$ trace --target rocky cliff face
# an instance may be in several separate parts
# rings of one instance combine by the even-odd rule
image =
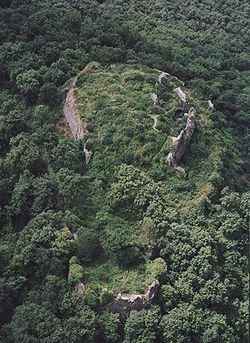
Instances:
[[[151,93],[151,95],[150,95],[154,105],[156,105],[158,101],[158,95],[155,93]]]
[[[123,296],[120,294],[109,303],[105,305],[100,307],[99,310],[100,312],[109,311],[113,312],[118,313],[123,317],[126,318],[131,310],[140,310],[144,308],[148,308],[157,295],[159,288],[159,283],[156,279],[147,289],[145,293],[143,294],[133,294],[129,296]]]
[[[166,83],[169,75],[168,73],[163,72],[159,75],[158,82],[159,84],[163,84]]]
[[[82,282],[78,282],[75,286],[75,290],[77,294],[82,295],[84,294],[85,288],[84,284]]]
[[[210,109],[211,107],[213,110],[214,106],[214,105],[211,100],[207,100],[209,101],[207,102]]]
[[[183,110],[184,112],[187,102],[187,97],[184,91],[179,87],[177,87],[177,88],[173,90],[175,91],[179,99],[179,108]]]
[[[75,88],[73,86],[68,92],[66,98],[63,109],[63,113],[66,120],[70,128],[72,134],[75,139],[81,139],[84,137],[84,133],[86,133],[86,129],[83,124],[80,117],[77,101],[76,101],[74,93]]]
[[[173,147],[173,148],[168,155],[166,159],[166,163],[172,167],[176,168],[178,170],[182,171],[181,168],[178,168],[178,165],[189,144],[193,134],[195,126],[195,120],[196,112],[194,108],[191,108],[188,113],[187,116],[187,120],[185,128],[183,129],[177,137],[172,137]]]
[[[75,88],[76,78],[73,83],[67,94],[63,109],[63,114],[67,123],[68,123],[72,136],[76,139],[82,139],[87,132],[86,125],[82,122],[79,111],[79,107],[75,96]],[[91,150],[87,149],[86,144],[84,144],[84,151],[86,166],[90,163],[93,153]]]

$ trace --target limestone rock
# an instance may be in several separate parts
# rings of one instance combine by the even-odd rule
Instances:
[[[178,96],[181,101],[185,103],[187,102],[187,98],[186,94],[182,91],[180,87],[176,88],[174,89],[176,90],[174,90]]]
[[[82,139],[84,136],[84,132],[86,131],[80,117],[77,101],[76,101],[74,93],[74,88],[71,88],[68,92],[63,109],[64,116],[67,122],[68,123],[72,134],[75,139]]]
[[[100,312],[109,311],[113,312],[118,313],[122,316],[120,317],[126,318],[131,310],[138,310],[149,307],[157,294],[159,289],[159,284],[158,280],[154,280],[150,286],[147,289],[144,294],[135,294],[124,296],[123,296],[119,293],[117,297],[115,298],[109,303],[105,305],[100,307],[98,311]]]
[[[71,133],[76,140],[78,139],[82,139],[88,131],[87,132],[86,125],[82,122],[79,111],[79,107],[75,96],[75,86],[77,78],[78,77],[76,77],[71,86],[67,94],[63,109],[63,114],[67,123],[68,123]],[[93,153],[92,151],[86,148],[86,144],[84,144],[84,148],[83,150],[85,158],[86,166],[90,163]]]
[[[77,232],[74,232],[72,235],[74,240],[76,240],[78,236],[77,237]]]
[[[148,288],[147,293],[146,291],[145,297],[148,302],[152,301],[156,295],[159,289],[159,283],[156,279]]]
[[[82,282],[78,282],[75,287],[75,290],[77,294],[82,295],[84,293],[85,289],[85,287],[83,283]]]
[[[183,110],[184,112],[185,108],[185,107],[187,103],[187,97],[184,91],[179,87],[175,88],[174,90],[179,98],[179,105],[177,109],[178,110]]]
[[[163,72],[159,75],[158,82],[159,84],[163,84],[166,83],[167,79],[167,77],[170,75],[164,72]]]
[[[151,98],[153,102],[154,105],[156,105],[158,101],[158,97],[156,93],[151,93]]]
[[[212,108],[213,110],[214,106],[214,105],[211,100],[208,100],[208,104],[209,108]]]
[[[157,131],[158,133],[159,131],[157,128],[158,119],[159,115],[152,115],[151,117],[154,121],[152,126],[153,130]]]
[[[180,133],[177,137],[172,137],[173,144],[173,148],[168,155],[166,159],[166,163],[171,166],[180,170],[178,166],[179,163],[189,144],[193,134],[195,126],[195,120],[196,112],[194,108],[191,108],[188,113],[187,116],[187,121],[186,126]]]
[[[86,165],[88,165],[90,163],[93,153],[92,151],[86,148],[86,144],[84,144],[84,152]]]
[[[157,258],[159,255],[159,249],[160,248],[149,245],[145,250],[145,254],[148,258],[153,259]]]

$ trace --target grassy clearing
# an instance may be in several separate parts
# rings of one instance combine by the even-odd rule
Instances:
[[[113,261],[109,259],[102,258],[97,262],[84,266],[84,282],[88,288],[88,286],[97,289],[101,289],[106,288],[110,291],[112,291],[116,296],[118,293],[127,294],[144,293],[147,288],[159,275],[165,267],[164,263],[162,259],[158,259],[154,261],[151,261],[145,257],[143,261],[134,268],[125,268],[120,266]]]
[[[95,288],[106,288],[113,291],[116,295],[120,292],[124,294],[127,294],[144,292],[145,288],[153,281],[152,277],[150,281],[150,276],[145,274],[145,263],[142,264],[133,268],[128,269],[121,267],[116,263],[108,259],[105,259],[90,265],[84,267],[84,281],[86,285]]]

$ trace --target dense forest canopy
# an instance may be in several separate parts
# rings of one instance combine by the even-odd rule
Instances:
[[[0,283],[0,341],[4,343],[220,343],[243,343],[248,341],[248,264],[249,168],[249,118],[250,106],[249,1],[215,0],[100,1],[92,0],[2,0],[0,4]],[[180,163],[181,168],[185,168],[185,176],[163,161],[171,149],[171,137],[178,137],[186,122],[184,111],[174,111],[178,99],[173,90],[176,86],[184,90],[197,113],[194,133]],[[81,139],[73,139],[63,118],[64,101],[75,80],[74,93],[86,131]],[[110,305],[116,296],[121,301],[136,294],[148,299],[147,288],[155,279],[158,286],[156,295],[142,308],[134,308],[121,313]],[[169,75],[163,86],[157,80],[162,71]],[[92,152],[90,163],[86,163],[86,149]],[[88,65],[95,69],[86,73]]]

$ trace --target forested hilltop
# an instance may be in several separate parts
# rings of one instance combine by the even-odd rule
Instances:
[[[250,110],[249,1],[221,0],[132,1],[58,0],[1,0],[0,5],[0,299],[0,343],[246,343],[248,339],[249,301],[248,255],[249,205],[249,114]]]

